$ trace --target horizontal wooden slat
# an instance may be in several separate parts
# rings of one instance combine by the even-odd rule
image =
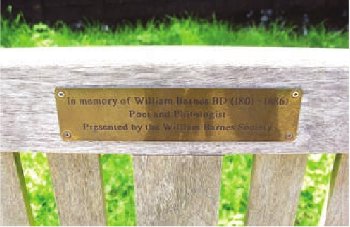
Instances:
[[[34,225],[34,223],[26,189],[22,166],[21,167],[20,157],[19,153],[0,153],[0,181],[1,189],[0,193],[1,197],[0,204],[0,225],[5,226],[12,225],[10,226]]]
[[[0,51],[2,73],[0,86],[2,110],[1,139],[0,151],[13,150],[40,150],[46,152],[125,153],[138,154],[178,154],[208,155],[234,153],[271,153],[348,152],[348,83],[348,51],[344,49],[270,48],[193,47],[98,47],[94,48],[50,48],[4,49]],[[54,93],[54,87],[77,86],[92,86],[126,87],[199,87],[234,88],[300,88],[304,91],[297,139],[292,142],[251,142],[195,142],[80,142],[68,143],[60,140]]]

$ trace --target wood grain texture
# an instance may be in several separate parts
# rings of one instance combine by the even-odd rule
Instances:
[[[209,225],[213,226],[218,224],[218,212],[221,169],[221,156],[134,156],[134,166],[137,215],[137,225]]]
[[[28,199],[27,192],[24,179],[22,167],[20,161],[19,153],[0,153],[0,186],[1,190],[0,213],[0,226],[7,226],[9,225],[14,226],[33,225],[34,224],[31,210],[30,205]]]
[[[55,196],[60,220],[60,224],[64,226],[69,225],[84,225],[88,226],[93,225],[106,225],[104,198],[99,159],[99,155],[93,154],[48,154],[48,158],[55,192]]]
[[[330,193],[328,203],[326,218],[326,226],[349,226],[349,155],[341,154],[337,154],[334,166],[331,180]]]
[[[247,225],[254,226],[290,226],[294,224],[295,216],[301,188],[302,186],[307,159],[307,155],[299,154],[297,155],[255,155],[252,172],[247,220]]]
[[[13,150],[54,152],[121,153],[160,155],[215,155],[231,153],[313,153],[339,152],[348,153],[348,134],[349,130],[348,119],[349,100],[348,95],[349,80],[348,75],[348,66],[349,52],[344,49],[290,48],[248,48],[214,47],[109,47],[103,48],[48,48],[4,49],[0,51],[2,73],[0,89],[1,96],[2,118],[3,123],[0,127],[1,143],[0,151]],[[64,142],[60,139],[54,94],[54,88],[67,86],[128,87],[191,87],[242,88],[300,88],[304,91],[297,139],[292,142],[176,142],[73,142]]]

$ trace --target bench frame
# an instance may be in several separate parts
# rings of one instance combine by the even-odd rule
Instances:
[[[348,122],[349,98],[348,94],[349,80],[348,51],[339,49],[271,48],[191,47],[98,47],[92,48],[52,48],[4,49],[0,51],[1,60],[1,124],[0,128],[1,142],[1,186],[0,225],[25,225],[34,224],[26,190],[18,151],[39,151],[47,153],[53,181],[61,225],[106,225],[106,219],[99,153],[125,153],[133,155],[137,218],[137,225],[217,225],[222,155],[234,153],[255,154],[251,180],[250,197],[246,225],[293,225],[308,153],[337,153],[333,171],[325,225],[345,225],[349,224]],[[59,135],[54,93],[54,87],[77,86],[85,85],[125,87],[193,87],[244,88],[300,88],[304,91],[297,139],[292,142],[91,142],[63,142]]]

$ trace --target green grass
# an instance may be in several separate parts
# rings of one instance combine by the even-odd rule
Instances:
[[[144,26],[140,24],[133,26],[127,25],[119,27],[114,31],[102,31],[101,26],[97,24],[88,26],[83,32],[74,32],[62,23],[58,23],[54,28],[41,24],[30,26],[22,22],[20,17],[13,21],[1,19],[1,46],[6,47],[70,46],[115,45],[216,45],[249,46],[320,47],[348,48],[348,32],[329,32],[321,25],[310,28],[308,35],[304,36],[298,35],[293,27],[283,27],[277,23],[272,24],[269,29],[255,26],[247,27],[233,27],[226,23],[215,20],[211,22],[191,19],[170,19],[166,22],[162,23],[151,21]],[[101,155],[107,215],[108,225],[135,225],[135,214],[132,158],[128,155]],[[219,214],[219,225],[242,225],[247,211],[252,161],[252,155],[226,155],[223,160],[222,179]],[[41,153],[22,153],[21,158],[36,226],[37,225],[58,225],[59,221],[46,156]],[[296,216],[296,225],[317,225],[321,217],[328,188],[334,155],[314,155],[309,156],[306,173]]]
[[[1,20],[2,31],[1,38],[1,46],[8,47],[26,47],[49,46],[69,46],[114,45],[220,45],[243,46],[268,46],[301,47],[325,47],[348,48],[348,32],[327,32],[323,25],[310,28],[309,32],[307,36],[301,36],[294,32],[294,27],[283,27],[277,22],[272,24],[268,30],[262,27],[257,26],[245,27],[232,27],[227,23],[214,20],[211,22],[199,20],[194,20],[190,18],[184,19],[177,19],[173,18],[168,21],[163,23],[151,21],[144,26],[139,23],[134,26],[128,25],[120,26],[113,32],[110,31],[104,32],[101,25],[95,24],[87,26],[83,32],[75,32],[65,25],[61,23],[56,24],[55,29],[43,24],[38,24],[30,26],[22,22],[20,17],[11,22],[7,20]]]
[[[322,154],[314,155],[309,155],[303,186],[300,197],[298,207],[298,211],[296,215],[296,219],[295,224],[301,226],[317,225],[319,223],[322,213],[323,206],[328,192],[330,179],[334,161],[335,159],[335,155],[328,155]]]
[[[48,162],[45,154],[41,153],[22,153],[20,154],[25,179],[31,206],[34,218],[35,225],[44,225],[48,226],[53,225],[59,225],[58,215],[54,196]]]
[[[102,165],[104,190],[105,190],[107,217],[107,223],[110,225],[136,225],[135,214],[134,195],[133,174],[132,159],[130,155],[102,155],[100,160]]]
[[[252,166],[253,155],[225,155],[223,161],[222,171],[221,186],[220,196],[219,219],[219,225],[227,226],[228,225],[244,225],[245,214],[247,210],[249,191],[251,170]]]

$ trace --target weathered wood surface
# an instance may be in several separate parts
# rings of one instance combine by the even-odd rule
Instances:
[[[218,224],[218,211],[221,173],[221,156],[134,156],[134,167],[136,199],[137,215],[137,225],[208,225],[213,226]]]
[[[0,226],[15,226],[32,225],[34,224],[31,210],[27,195],[23,173],[22,167],[20,161],[19,153],[1,153],[0,156],[0,185],[1,190],[0,192],[1,196],[0,207]]]
[[[48,154],[48,158],[51,172],[60,221],[60,224],[64,226],[69,225],[81,225],[85,226],[96,225],[102,226],[106,224],[104,198],[99,159],[99,155],[93,154]]]
[[[349,155],[339,154],[336,157],[331,180],[330,193],[328,203],[326,218],[326,226],[349,226]]]
[[[2,112],[2,123],[0,127],[1,143],[0,151],[13,150],[54,152],[117,153],[172,155],[177,154],[210,155],[232,153],[275,153],[348,152],[348,106],[348,89],[349,85],[348,66],[349,52],[345,49],[289,48],[242,48],[220,47],[113,47],[99,48],[48,48],[4,49],[0,50],[1,83],[0,88]],[[60,139],[54,94],[55,87],[76,86],[92,86],[126,87],[199,87],[236,88],[300,88],[304,91],[297,139],[292,142],[256,142],[252,143],[242,142],[166,142],[64,142]]]
[[[297,155],[255,155],[252,172],[247,220],[247,225],[254,226],[290,226],[294,225],[294,221],[301,188],[302,186],[307,159],[307,155],[299,154]]]

